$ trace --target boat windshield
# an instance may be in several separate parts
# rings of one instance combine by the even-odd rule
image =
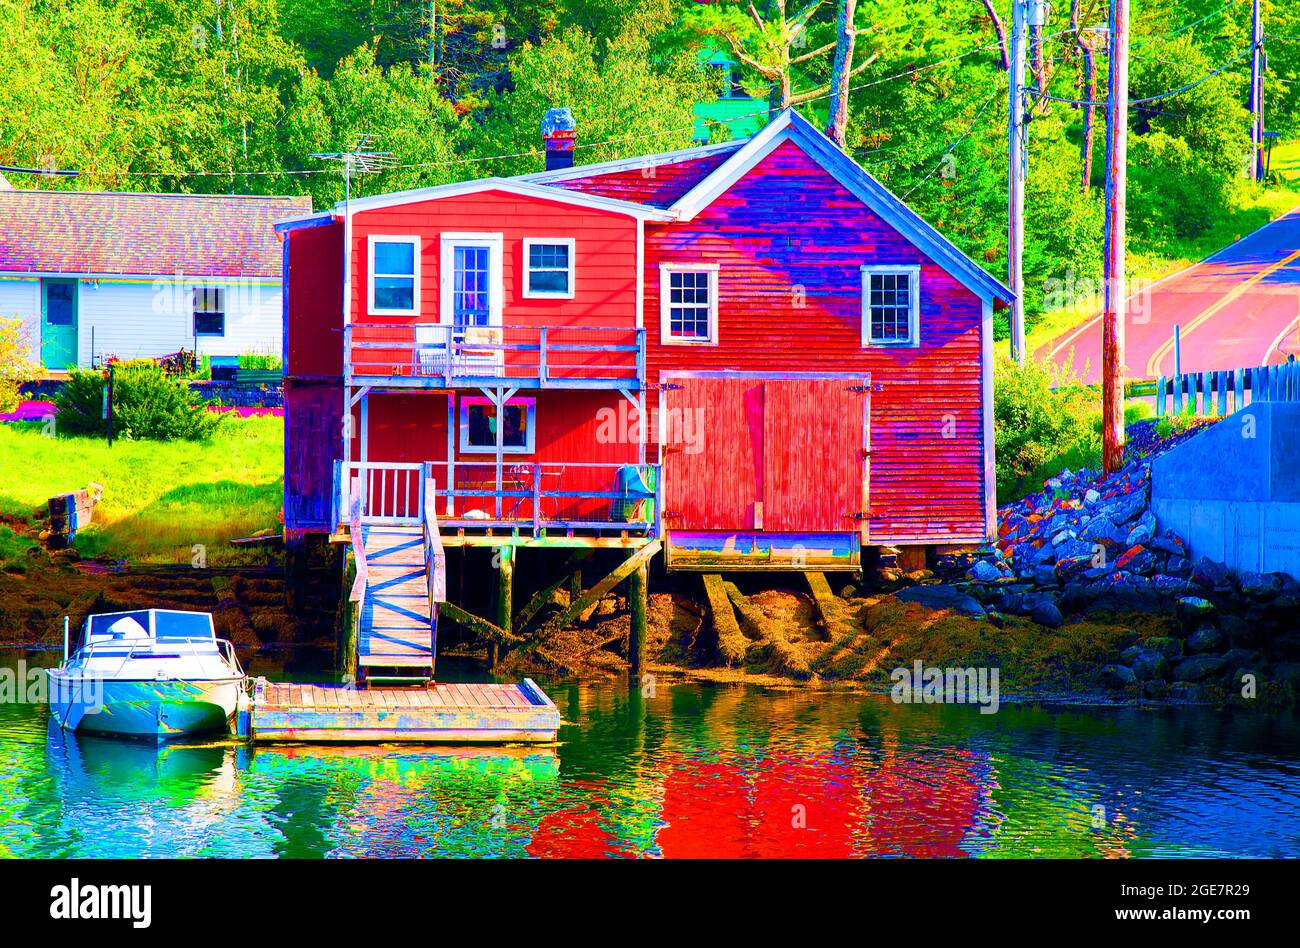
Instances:
[[[215,635],[211,615],[203,613],[157,610],[155,614],[155,635],[158,640],[171,639],[214,639]]]
[[[132,638],[147,637],[150,624],[149,614],[147,610],[128,612],[93,615],[88,618],[88,629],[90,637],[107,636],[111,634],[116,638],[128,637]]]

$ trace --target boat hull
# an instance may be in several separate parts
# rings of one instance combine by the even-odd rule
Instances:
[[[156,740],[167,740],[210,731],[227,730],[236,708],[243,681],[239,678],[213,681],[145,680],[94,681],[68,678],[51,674],[51,710],[57,721],[79,731]]]

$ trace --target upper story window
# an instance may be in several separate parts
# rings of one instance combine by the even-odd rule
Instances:
[[[666,344],[716,344],[718,340],[718,266],[714,264],[661,264],[660,310],[661,322],[661,341]]]
[[[862,266],[862,346],[915,346],[919,344],[919,282],[920,268],[916,266]]]
[[[523,294],[524,298],[572,298],[574,294],[574,273],[575,241],[568,238],[525,239],[523,244],[526,261]]]
[[[369,312],[381,315],[419,315],[419,293],[420,241],[418,237],[370,236],[369,241]]]
[[[225,289],[206,287],[195,287],[193,291],[193,332],[195,336],[225,336]]]

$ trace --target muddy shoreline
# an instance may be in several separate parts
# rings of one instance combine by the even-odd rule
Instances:
[[[1295,689],[1291,682],[1265,681],[1249,701],[1224,687],[1232,670],[1192,687],[1156,687],[1144,682],[1115,681],[1115,666],[1134,655],[1187,640],[1186,622],[1173,612],[1084,611],[1053,628],[1024,615],[976,615],[906,599],[909,588],[939,602],[970,592],[925,576],[909,587],[875,589],[876,581],[849,582],[831,577],[831,598],[816,595],[799,573],[740,578],[723,589],[735,609],[735,623],[717,622],[699,576],[660,577],[648,606],[648,667],[652,676],[724,683],[740,682],[778,689],[841,690],[890,694],[894,669],[922,666],[942,669],[997,668],[1001,702],[1095,705],[1233,704],[1268,711],[1294,705]],[[0,572],[0,646],[16,649],[61,648],[63,615],[69,615],[74,628],[90,613],[147,606],[212,611],[218,633],[257,658],[254,666],[293,667],[295,651],[331,656],[338,640],[338,601],[341,585],[332,563],[315,564],[306,599],[289,608],[283,571],[279,565],[209,569],[178,567],[134,568],[77,560],[73,554],[31,555],[21,572]],[[569,627],[558,631],[532,652],[507,654],[493,671],[502,677],[541,676],[551,680],[596,680],[626,677],[630,617],[625,597],[614,592],[598,601]],[[443,632],[444,653],[471,660],[487,658],[481,643],[450,627]],[[559,589],[536,617],[539,623],[568,606],[568,591]]]

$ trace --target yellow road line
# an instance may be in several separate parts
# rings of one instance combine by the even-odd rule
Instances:
[[[1300,249],[1263,269],[1250,278],[1241,283],[1215,303],[1200,313],[1184,326],[1180,328],[1180,337],[1185,338],[1193,331],[1211,319],[1226,307],[1240,298],[1252,287],[1283,267],[1300,258]],[[1159,364],[1173,348],[1174,340],[1171,336],[1157,348],[1148,361],[1145,372],[1149,378],[1159,376]]]

